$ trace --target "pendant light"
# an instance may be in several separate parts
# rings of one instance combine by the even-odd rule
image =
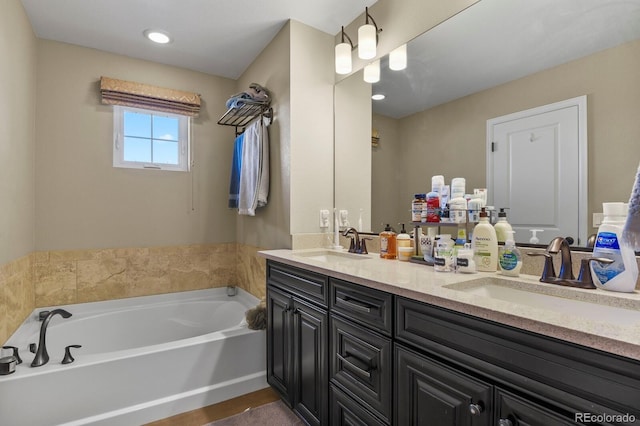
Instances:
[[[380,60],[377,60],[364,67],[364,71],[363,76],[365,82],[372,83],[377,83],[380,79]]]
[[[341,34],[341,42],[335,46],[335,70],[337,74],[349,74],[352,70],[352,53],[353,45],[350,38],[344,31],[344,27],[342,27]],[[349,41],[345,43],[345,37]]]
[[[365,24],[358,28],[358,57],[362,59],[371,59],[375,57],[377,53],[377,36],[380,31],[377,26],[374,20],[369,13],[368,6],[365,10]]]
[[[389,57],[389,68],[395,71],[404,70],[407,66],[407,46],[408,45],[404,44],[390,52]]]

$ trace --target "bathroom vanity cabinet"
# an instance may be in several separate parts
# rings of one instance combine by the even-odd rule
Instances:
[[[460,425],[487,426],[605,424],[640,424],[640,362],[458,312],[344,280],[268,260],[268,381],[299,414],[311,424],[350,425]],[[588,416],[604,414],[608,416],[582,422]]]
[[[328,355],[327,349],[328,334],[328,312],[327,308],[328,278],[322,275],[276,263],[269,262],[267,272],[267,382],[279,392],[285,402],[311,425],[321,425],[328,424]]]

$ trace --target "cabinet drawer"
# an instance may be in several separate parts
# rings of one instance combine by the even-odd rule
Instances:
[[[383,426],[386,424],[379,420],[368,411],[335,386],[331,384],[330,389],[330,425],[337,426]]]
[[[372,327],[386,335],[390,336],[392,332],[393,306],[391,294],[340,280],[338,279],[330,278],[330,306],[332,311],[341,313],[351,320],[361,323],[366,326]]]
[[[474,370],[510,387],[518,386],[526,381],[526,388],[518,389],[533,394],[544,394],[557,403],[583,412],[622,412],[640,416],[640,362],[572,344],[556,339],[533,333],[408,299],[397,297],[395,335],[397,340],[408,343],[464,368]]]
[[[297,268],[291,266],[269,261],[267,265],[267,280],[268,284],[275,285],[287,289],[293,294],[315,302],[327,308],[328,300],[328,278],[324,275]]]
[[[549,410],[545,407],[501,389],[496,389],[496,408],[498,420],[498,425],[516,425],[520,424],[546,426],[568,426],[577,425],[578,423],[563,417],[559,416],[557,412]]]
[[[330,318],[331,336],[331,355],[330,376],[332,381],[340,386],[351,396],[365,406],[375,411],[384,421],[391,422],[392,388],[392,344],[390,339],[376,333],[372,332],[332,314]]]

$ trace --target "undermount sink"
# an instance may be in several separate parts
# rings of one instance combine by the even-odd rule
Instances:
[[[591,319],[596,321],[601,320],[629,324],[640,323],[640,300],[634,299],[618,299],[600,290],[580,291],[570,288],[558,286],[550,286],[527,282],[491,277],[484,277],[469,281],[452,284],[443,287],[485,298],[520,304],[535,308],[549,310],[570,315],[575,315]],[[624,303],[624,307],[615,305]]]
[[[358,254],[346,252],[342,252],[329,250],[315,250],[313,251],[306,251],[297,253],[293,253],[294,256],[302,257],[308,259],[322,262],[331,263],[341,263],[346,261],[359,260],[366,260],[371,258],[368,255]]]

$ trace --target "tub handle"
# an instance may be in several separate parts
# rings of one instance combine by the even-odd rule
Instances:
[[[74,362],[74,358],[71,354],[70,349],[73,348],[80,348],[83,346],[79,345],[70,345],[65,347],[65,354],[63,359],[62,364],[68,364]]]
[[[22,363],[22,359],[20,358],[18,348],[14,346],[2,346],[2,349],[11,349],[13,352],[12,357],[13,355],[16,359],[16,364],[20,364]]]

